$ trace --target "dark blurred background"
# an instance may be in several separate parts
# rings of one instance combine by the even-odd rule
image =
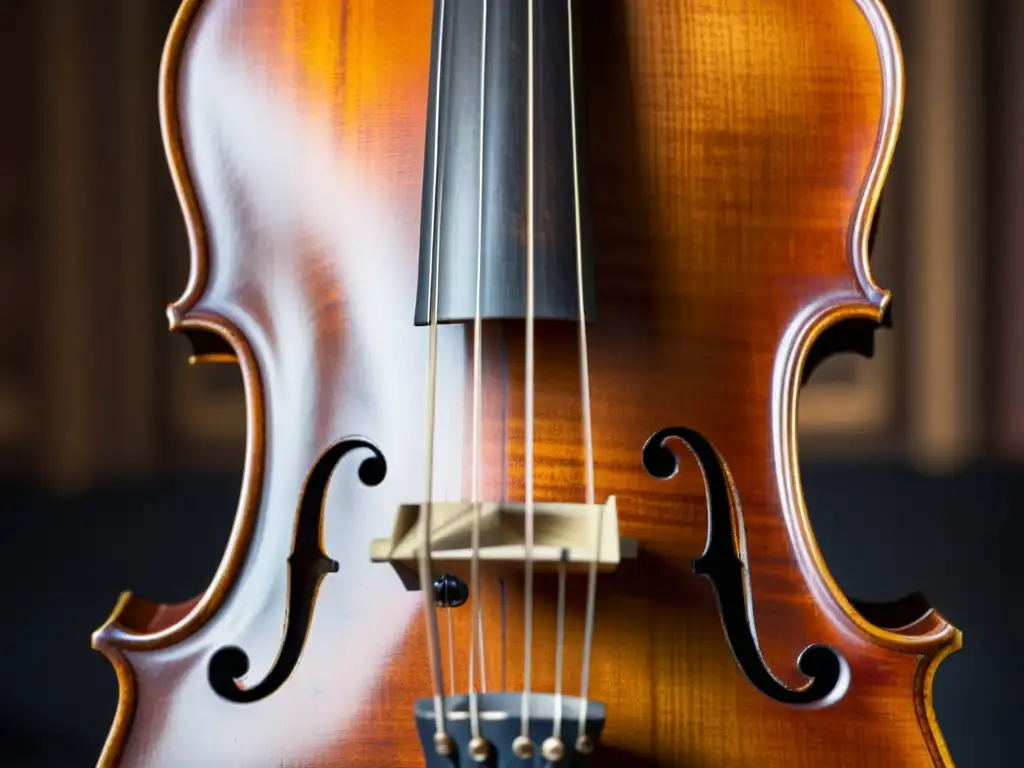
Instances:
[[[4,108],[0,132],[0,581],[4,619],[0,639],[0,766],[93,766],[114,713],[117,691],[113,669],[89,647],[89,633],[103,621],[123,588],[160,601],[183,600],[203,590],[222,555],[238,495],[244,433],[240,378],[234,366],[188,367],[185,340],[167,333],[162,308],[185,288],[188,248],[159,140],[156,106],[158,60],[178,0],[0,0],[0,78]],[[885,196],[873,264],[880,284],[894,290],[894,330],[879,332],[874,360],[845,356],[824,364],[804,392],[801,416],[802,465],[811,515],[824,554],[840,585],[855,597],[887,600],[918,589],[965,633],[964,649],[941,665],[934,684],[938,719],[960,768],[1024,766],[1018,739],[1024,712],[1018,612],[1024,605],[1017,556],[1024,531],[1024,263],[1024,3],[971,0],[888,0],[906,55],[907,101],[902,138]]]

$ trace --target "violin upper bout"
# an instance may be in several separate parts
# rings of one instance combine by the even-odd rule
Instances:
[[[175,17],[162,54],[159,78],[159,123],[170,172],[183,214],[189,242],[190,262],[188,281],[182,296],[166,309],[170,330],[179,330],[185,326],[184,318],[199,299],[206,285],[209,271],[207,234],[202,219],[197,193],[187,167],[181,121],[181,92],[180,73],[188,39],[197,15],[206,0],[183,0]]]
[[[863,189],[850,224],[848,246],[853,268],[862,291],[869,304],[875,308],[877,321],[881,321],[888,311],[890,294],[874,281],[870,268],[870,254],[874,244],[874,236],[877,230],[880,201],[892,162],[901,129],[905,99],[905,72],[901,46],[891,19],[881,0],[855,0],[863,13],[874,37],[878,54],[881,83],[880,118],[875,154],[863,183]]]
[[[871,34],[878,60],[877,69],[880,80],[876,96],[871,98],[878,106],[877,120],[870,121],[875,130],[873,153],[866,167],[856,172],[859,188],[847,227],[846,246],[851,282],[810,298],[791,319],[782,342],[776,368],[776,393],[792,392],[794,421],[797,391],[819,362],[835,352],[854,351],[870,357],[873,353],[873,336],[876,329],[891,322],[891,293],[875,281],[870,264],[879,222],[881,200],[899,138],[904,108],[904,65],[899,41],[891,20],[881,0],[851,0],[863,15]]]

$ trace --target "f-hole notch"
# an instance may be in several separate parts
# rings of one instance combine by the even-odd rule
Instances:
[[[643,448],[642,461],[645,468],[654,478],[669,479],[678,471],[678,457],[665,443],[673,437],[683,441],[697,460],[703,475],[708,500],[709,528],[708,544],[702,556],[693,564],[694,572],[707,578],[714,589],[724,630],[735,659],[751,683],[766,695],[784,704],[809,707],[825,707],[842,697],[848,684],[849,670],[846,660],[833,648],[820,644],[808,646],[798,657],[798,669],[809,678],[808,684],[798,689],[792,689],[782,684],[768,668],[757,644],[755,628],[749,623],[748,616],[753,617],[744,571],[745,566],[734,544],[737,539],[734,525],[739,524],[739,500],[723,459],[711,442],[694,430],[682,427],[671,427],[657,432],[648,439]]]
[[[373,454],[361,463],[357,474],[364,485],[379,486],[386,474],[386,461],[381,451],[369,441],[362,438],[350,437],[335,443],[322,454],[308,474],[298,507],[292,552],[288,559],[288,602],[283,639],[273,666],[262,681],[252,687],[242,687],[238,681],[250,670],[249,654],[237,646],[222,647],[213,654],[208,667],[208,680],[214,691],[223,698],[236,703],[252,703],[268,697],[285,682],[297,665],[306,640],[319,587],[325,575],[338,571],[340,565],[322,550],[322,536],[325,498],[328,485],[335,468],[348,453],[360,448],[369,450]]]

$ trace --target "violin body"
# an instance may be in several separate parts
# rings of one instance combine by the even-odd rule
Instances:
[[[899,46],[879,0],[592,0],[578,5],[578,69],[594,318],[587,326],[596,498],[616,497],[621,535],[637,540],[637,555],[598,579],[590,693],[607,711],[593,765],[736,767],[952,766],[930,700],[938,662],[960,646],[960,632],[932,609],[912,600],[889,606],[853,604],[833,581],[815,542],[801,490],[796,429],[798,393],[814,344],[842,323],[880,325],[890,297],[869,275],[868,234],[900,128],[903,80]],[[389,535],[399,505],[423,502],[429,432],[424,417],[431,373],[427,326],[414,322],[429,162],[434,79],[438,4],[425,0],[185,0],[168,39],[161,83],[162,129],[191,241],[191,277],[183,297],[169,308],[170,328],[190,335],[197,361],[234,359],[242,370],[248,407],[248,441],[238,511],[222,562],[205,593],[184,605],[158,605],[127,594],[92,640],[117,669],[121,697],[101,766],[394,766],[425,765],[412,709],[431,689],[421,595],[368,555],[371,539]],[[577,323],[545,316],[535,320],[534,487],[537,502],[582,501],[585,478]],[[525,498],[525,335],[523,318],[492,311],[482,325],[482,486],[486,500]],[[438,330],[433,492],[437,499],[467,499],[472,324],[445,321]],[[523,581],[484,574],[481,582],[487,686],[515,691],[523,684]],[[557,580],[539,572],[534,583],[532,689],[553,690]],[[471,616],[459,607],[439,614],[446,689],[466,690]],[[580,687],[586,580],[571,577],[567,589],[564,691]],[[520,246],[528,235],[524,218],[489,202],[494,220]],[[534,236],[555,238],[541,199]]]

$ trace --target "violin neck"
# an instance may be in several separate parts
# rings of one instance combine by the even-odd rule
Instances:
[[[585,201],[580,26],[575,4],[530,1],[512,3],[489,0],[435,0],[420,230],[419,279],[415,320],[418,325],[429,324],[432,278],[437,277],[437,323],[468,322],[476,317],[478,269],[480,277],[480,315],[482,319],[513,319],[526,317],[528,248],[533,247],[535,319],[579,320],[579,278],[583,279],[586,317],[594,320],[593,266],[588,245],[588,216]]]

